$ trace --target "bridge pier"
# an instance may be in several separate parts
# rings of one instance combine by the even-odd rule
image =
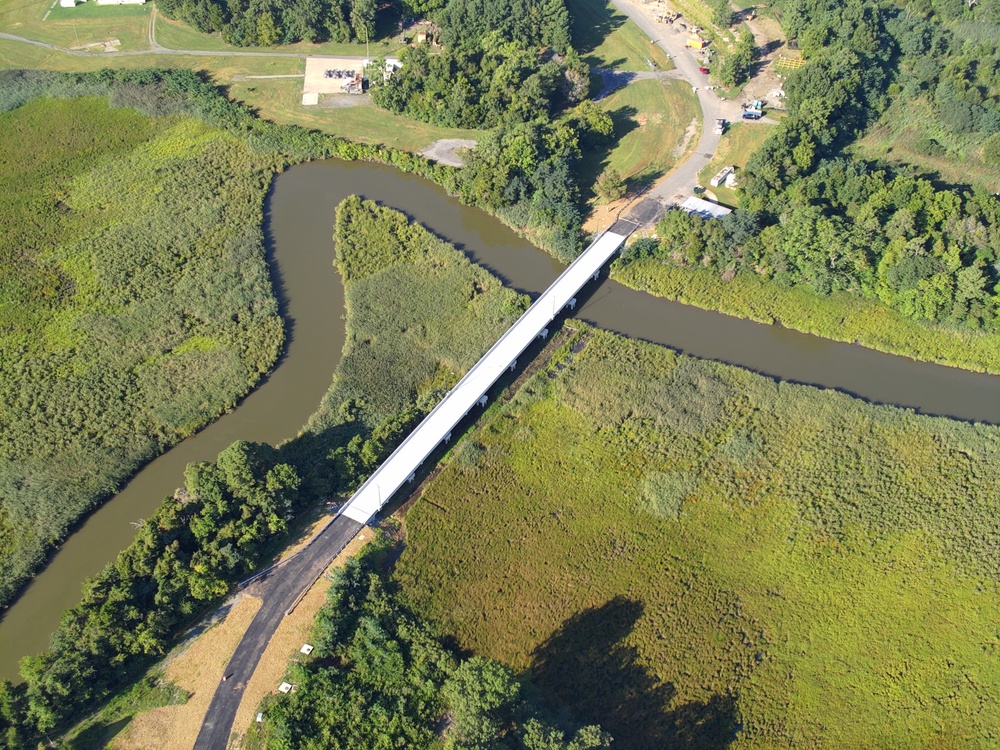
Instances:
[[[571,310],[575,310],[576,303],[577,301],[575,297],[573,297],[566,303],[566,307],[567,307]]]
[[[487,404],[487,397],[488,396],[484,395],[479,398],[477,402],[479,406],[484,407],[484,409]]]
[[[408,483],[412,483],[415,479],[415,473],[416,472],[412,473],[408,476],[407,481]]]
[[[517,361],[516,359],[511,362],[509,368],[512,373],[516,368],[517,366]]]
[[[549,329],[548,328],[544,328],[539,332],[538,336],[544,340],[548,338],[547,337],[549,333]]]
[[[450,441],[452,437],[452,433],[448,432],[445,436],[443,441],[446,443],[450,443]]]

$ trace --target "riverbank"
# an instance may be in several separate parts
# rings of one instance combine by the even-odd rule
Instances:
[[[616,261],[611,277],[628,287],[682,303],[769,325],[776,325],[831,340],[856,344],[874,350],[977,372],[1000,374],[1000,334],[919,322],[898,313],[879,302],[837,292],[823,298],[804,287],[783,288],[772,282],[743,273],[726,282],[714,271],[698,268],[683,268],[650,258],[626,262]]]

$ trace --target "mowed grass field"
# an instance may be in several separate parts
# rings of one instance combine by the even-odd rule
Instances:
[[[229,96],[250,106],[263,118],[282,124],[294,124],[347,138],[361,143],[379,143],[410,151],[419,151],[438,139],[447,138],[478,139],[481,135],[481,131],[440,127],[399,116],[373,106],[367,96],[347,99],[348,107],[301,106],[302,78],[290,79],[250,79],[233,82],[229,88]]]
[[[148,27],[152,4],[123,6],[100,6],[93,2],[85,2],[74,8],[61,8],[56,0],[0,0],[0,29],[8,33],[69,48],[116,39],[121,42],[120,50],[148,49]]]
[[[675,66],[658,46],[650,43],[649,38],[633,23],[604,0],[567,0],[566,4],[570,12],[573,43],[588,64],[594,67],[627,71],[650,71],[650,62],[655,70],[670,70]]]
[[[161,14],[157,14],[155,22],[155,39],[159,45],[168,49],[219,51],[267,51],[322,55],[367,56],[370,49],[371,57],[396,54],[405,46],[396,35],[377,40],[373,38],[369,47],[364,44],[347,44],[332,42],[313,43],[305,42],[267,47],[238,47],[225,42],[219,32],[209,34],[198,31],[186,23],[166,18]]]
[[[583,182],[592,184],[606,166],[615,169],[634,186],[649,184],[665,174],[686,156],[685,135],[688,128],[700,121],[700,109],[694,93],[682,81],[649,79],[632,82],[599,101],[599,106],[610,114],[615,124],[615,132],[611,152],[588,151],[583,155],[582,173],[589,176]],[[689,146],[693,147],[698,141],[692,136]]]
[[[522,668],[579,721],[600,721],[621,748],[984,748],[991,745],[1000,719],[998,502],[1000,429],[919,416],[803,386],[780,384],[736,368],[685,358],[666,349],[586,328],[506,405],[493,408],[478,431],[470,434],[406,516],[407,544],[394,574],[409,601],[467,648]]]

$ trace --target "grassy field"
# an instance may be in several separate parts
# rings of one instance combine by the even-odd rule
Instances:
[[[650,44],[649,39],[637,26],[603,0],[566,0],[571,17],[571,30],[574,45],[590,66],[627,71],[650,71],[650,61],[656,70],[670,70],[675,66],[657,45]]]
[[[446,138],[478,139],[480,131],[440,127],[399,116],[372,106],[368,97],[351,98],[349,107],[302,107],[301,102],[302,79],[251,79],[235,82],[229,86],[229,96],[256,110],[261,117],[281,124],[293,124],[348,138],[361,143],[380,143],[411,151],[420,151],[435,140]]]
[[[168,49],[184,49],[214,51],[246,51],[248,48],[227,44],[218,33],[207,34],[196,30],[187,24],[169,19],[157,13],[155,24],[155,40],[159,45]],[[347,44],[331,42],[315,43],[306,42],[268,47],[254,47],[248,49],[255,51],[268,51],[320,55],[367,56],[369,49],[372,56],[397,54],[405,45],[398,41],[398,37],[391,37],[381,40],[373,40],[368,49],[364,43],[356,44]]]
[[[73,56],[39,47],[9,40],[0,39],[0,69],[31,69],[79,72],[93,71],[109,67],[129,69],[149,67],[178,68],[209,71],[221,85],[228,84],[234,77],[248,75],[274,75],[300,73],[304,72],[304,61],[296,58],[279,58],[149,54],[112,57],[94,55],[86,56]]]
[[[615,124],[614,144],[610,153],[590,151],[584,154],[581,172],[587,176],[582,182],[591,184],[606,166],[615,169],[634,186],[650,184],[670,170],[686,153],[688,149],[683,149],[686,130],[699,118],[700,110],[695,96],[688,85],[676,80],[639,80],[631,83],[601,100],[598,105],[610,114]],[[691,146],[696,145],[696,140],[692,138]]]
[[[721,203],[735,207],[738,201],[736,191],[721,186],[717,188],[710,187],[710,179],[726,165],[736,165],[738,178],[739,172],[746,164],[752,154],[767,138],[773,131],[770,126],[750,123],[737,122],[729,124],[711,161],[699,174],[699,183],[713,192]]]
[[[951,184],[980,186],[994,192],[1000,190],[1000,167],[989,165],[982,160],[981,151],[983,138],[954,134],[940,124],[930,105],[919,102],[891,106],[875,125],[851,148],[859,157],[871,159],[882,159],[891,163],[911,164],[929,173],[939,175],[941,179]],[[939,144],[940,153],[931,154],[919,151],[918,144],[923,139],[932,139]]]
[[[612,275],[623,284],[659,296],[769,324],[779,321],[785,327],[838,341],[855,342],[872,349],[979,371],[1000,373],[1000,334],[979,332],[965,328],[938,326],[913,320],[877,302],[840,292],[822,297],[803,287],[785,288],[744,273],[725,283],[717,273],[699,268],[682,268],[649,259],[614,268]]]
[[[86,2],[72,9],[59,7],[58,3],[51,0],[0,0],[0,26],[5,32],[70,48],[117,39],[121,42],[120,50],[148,49],[148,28],[151,5],[115,6],[99,6],[94,2]]]
[[[110,108],[105,98],[40,99],[0,116],[0,212],[5,230],[0,236],[0,458],[0,601],[7,600],[49,547],[84,512],[116,490],[136,467],[233,406],[275,361],[283,343],[283,329],[267,271],[261,230],[263,198],[277,164],[221,131],[187,118],[148,118],[129,108]]]
[[[631,748],[706,748],[987,747],[1000,719],[1000,664],[995,623],[1000,612],[997,496],[1000,431],[865,404],[841,394],[772,381],[732,367],[703,362],[604,332],[586,329],[505,406],[495,407],[406,515],[407,543],[395,576],[408,600],[467,648],[529,672],[542,690],[581,721],[599,720],[620,746]]]

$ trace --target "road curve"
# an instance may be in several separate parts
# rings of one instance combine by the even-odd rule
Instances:
[[[304,591],[317,579],[337,555],[364,526],[344,516],[338,516],[319,533],[304,549],[288,562],[254,583],[247,592],[260,597],[263,603],[240,641],[224,671],[226,678],[216,689],[194,746],[195,750],[224,750],[227,746],[232,727],[244,690],[273,634],[287,611]]]
[[[624,0],[611,0],[612,5],[634,23],[658,46],[671,58],[681,78],[696,88],[697,98],[702,111],[702,134],[696,150],[666,177],[651,188],[646,196],[673,203],[685,193],[690,194],[691,189],[697,182],[697,175],[710,161],[719,145],[720,136],[714,133],[714,120],[722,116],[722,102],[714,92],[704,89],[708,79],[698,71],[699,64],[690,50],[686,46],[685,36],[672,27],[652,22],[633,4]]]

